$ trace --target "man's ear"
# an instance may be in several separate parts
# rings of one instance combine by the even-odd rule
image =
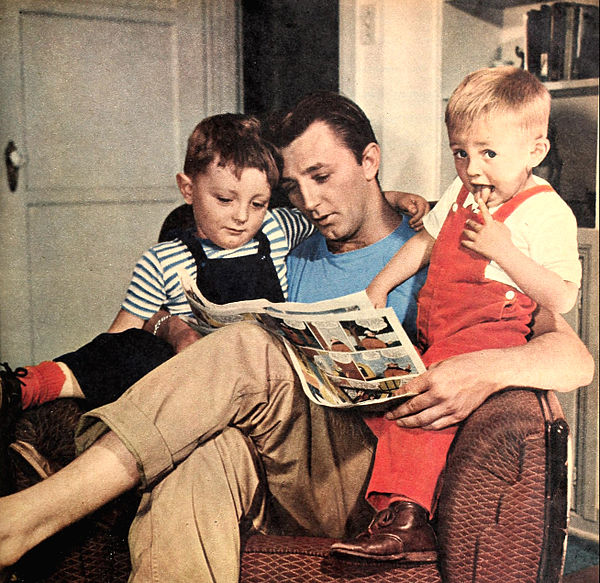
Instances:
[[[375,179],[379,170],[381,156],[380,152],[380,148],[378,144],[371,142],[364,149],[362,157],[362,163],[363,171],[367,180],[371,180]]]
[[[183,173],[177,173],[176,178],[177,184],[186,204],[193,204],[192,196],[193,186],[192,179]]]
[[[550,141],[546,138],[537,138],[532,144],[530,148],[530,167],[533,168],[537,167],[544,159],[548,153],[550,149]]]

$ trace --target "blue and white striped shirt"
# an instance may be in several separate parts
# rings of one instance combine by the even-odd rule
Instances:
[[[157,244],[144,253],[135,266],[130,284],[122,305],[123,309],[145,320],[149,319],[164,304],[173,315],[192,315],[181,285],[178,273],[185,270],[195,282],[197,267],[190,250],[178,238],[171,241]],[[277,273],[283,293],[286,298],[288,289],[286,257],[293,248],[313,233],[314,228],[298,210],[281,207],[267,211],[261,228],[269,241],[271,249],[271,257]],[[251,255],[258,251],[258,242],[253,239],[241,247],[234,249],[224,249],[203,238],[201,242],[208,259],[220,259]]]

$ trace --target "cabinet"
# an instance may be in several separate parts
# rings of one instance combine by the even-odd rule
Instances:
[[[598,78],[547,82],[547,86],[552,95],[553,163],[558,172],[553,174],[555,188],[569,204],[578,218],[580,251],[584,274],[579,303],[566,318],[595,356],[598,370],[598,233],[597,229],[598,175]],[[466,74],[481,67],[497,64],[522,64],[518,53],[525,47],[526,11],[539,8],[541,4],[518,0],[445,0],[442,10],[441,77],[442,112],[452,91]],[[592,384],[575,392],[559,395],[573,434],[573,476],[571,530],[581,535],[598,538],[598,428],[596,416],[598,408],[598,372]],[[447,137],[442,126],[441,184],[448,184],[455,174],[453,162],[447,147]],[[598,0],[588,0],[582,3],[598,6]]]

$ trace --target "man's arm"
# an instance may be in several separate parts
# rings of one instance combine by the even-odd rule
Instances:
[[[406,385],[406,389],[420,394],[385,414],[388,419],[396,419],[399,426],[429,429],[440,429],[457,423],[463,420],[492,394],[508,387],[529,387],[566,392],[591,383],[594,371],[594,360],[584,344],[561,316],[541,308],[536,315],[533,330],[534,336],[526,345],[501,349],[489,349],[453,357],[431,366],[429,370]]]
[[[199,333],[194,330],[176,315],[170,315],[168,311],[161,309],[148,320],[144,324],[143,329],[152,333],[169,343],[173,348],[176,353],[181,352],[182,350],[202,337]]]

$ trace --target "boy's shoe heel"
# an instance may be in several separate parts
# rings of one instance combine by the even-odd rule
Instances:
[[[13,572],[11,568],[8,568],[4,570],[0,570],[0,583],[5,583],[18,582],[19,580],[15,574]]]
[[[22,471],[30,475],[33,470],[37,476],[43,480],[52,475],[55,471],[48,459],[44,456],[31,444],[22,440],[17,440],[9,445],[9,454],[11,455],[13,463],[19,466]]]

